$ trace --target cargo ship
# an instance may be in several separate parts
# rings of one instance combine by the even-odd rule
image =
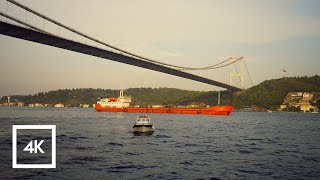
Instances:
[[[231,105],[229,106],[224,106],[220,105],[214,106],[207,108],[168,108],[160,107],[146,108],[134,107],[130,107],[131,99],[130,97],[127,97],[123,95],[123,91],[120,91],[120,96],[117,98],[105,98],[101,97],[97,99],[97,101],[95,105],[95,109],[98,111],[109,112],[118,112],[139,113],[157,113],[178,114],[193,114],[214,115],[230,115],[234,108],[235,107]]]

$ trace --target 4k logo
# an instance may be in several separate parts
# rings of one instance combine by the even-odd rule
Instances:
[[[15,168],[56,168],[56,125],[13,125],[12,128],[12,167]],[[22,132],[22,138],[26,135],[31,138],[34,136],[33,140],[28,139],[26,143],[21,146],[21,140],[18,147],[18,130],[22,130],[19,134]],[[21,162],[26,162],[23,157],[35,157],[34,163],[29,163],[27,164]],[[44,165],[43,162],[36,160],[39,155],[43,157],[47,157],[47,162],[46,160]],[[45,136],[41,136],[41,138],[38,138],[39,136],[38,132],[43,132],[47,132]],[[51,135],[51,139],[46,135]],[[52,149],[51,152],[47,150]],[[44,139],[48,137],[50,139]],[[20,163],[18,161],[18,155],[19,159]],[[22,156],[22,160],[21,157],[19,157]],[[51,143],[51,148],[50,147]]]
[[[45,153],[44,152],[41,148],[41,146],[40,148],[41,144],[45,141],[43,140],[41,140],[38,145],[38,141],[36,140],[32,140],[34,141],[30,141],[28,145],[22,150],[25,151],[29,151],[31,153],[37,153],[38,151],[38,149],[41,153]],[[34,147],[33,145],[34,143]]]

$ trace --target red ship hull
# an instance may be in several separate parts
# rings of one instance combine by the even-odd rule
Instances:
[[[177,114],[194,114],[213,115],[230,115],[230,114],[234,108],[234,106],[213,106],[209,108],[136,108],[132,107],[126,108],[117,108],[103,107],[99,104],[95,104],[95,108],[97,111],[110,112],[119,112],[138,113],[158,113]]]

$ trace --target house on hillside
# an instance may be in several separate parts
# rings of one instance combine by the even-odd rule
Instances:
[[[300,111],[307,112],[311,112],[318,111],[316,106],[313,106],[311,103],[314,96],[314,93],[304,92],[289,92],[284,100],[282,105],[280,105],[280,109],[282,110],[286,110],[293,107],[296,108],[300,108]]]

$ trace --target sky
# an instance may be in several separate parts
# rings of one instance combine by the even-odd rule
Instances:
[[[33,0],[16,0],[19,2],[47,16],[104,42],[140,55],[163,62],[181,66],[202,67],[218,63],[230,57],[244,57],[254,85],[258,84],[266,80],[280,78],[284,76],[312,76],[320,73],[320,0],[260,0],[200,0],[196,1],[186,0],[96,0],[89,1],[81,0],[75,1],[57,0],[53,1]],[[9,37],[0,34],[0,96],[19,94],[24,95],[53,90],[71,88],[89,88],[122,89],[140,87],[165,87],[204,91],[210,91],[220,89],[213,86],[149,70],[112,61]],[[75,39],[88,44],[88,41],[62,29],[50,24],[31,14],[5,1],[0,0],[0,10],[38,27],[70,39]],[[211,70],[191,72],[217,81],[228,81],[228,69],[222,70]],[[245,87],[251,87],[247,74],[245,75]],[[7,21],[2,16],[0,21]]]

